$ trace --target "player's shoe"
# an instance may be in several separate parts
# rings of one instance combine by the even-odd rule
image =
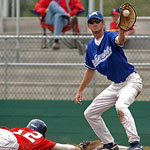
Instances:
[[[106,150],[104,149],[109,150],[119,150],[119,148],[117,144],[115,143],[108,143],[110,144],[105,144],[100,147],[99,147],[96,149],[94,150]]]
[[[132,143],[130,143],[130,148],[129,146],[128,150],[144,150],[143,147],[140,142],[136,141]]]

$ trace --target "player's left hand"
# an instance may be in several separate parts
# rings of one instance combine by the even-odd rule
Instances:
[[[121,12],[120,10],[120,15],[118,23],[118,27],[125,31],[129,31],[134,25],[136,21],[136,13],[134,7],[128,3],[123,4],[120,8]],[[128,11],[128,12],[129,13],[126,17],[124,13],[125,10]]]

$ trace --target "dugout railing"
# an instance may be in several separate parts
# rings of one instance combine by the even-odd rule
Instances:
[[[40,43],[41,39],[52,39],[56,37],[52,36],[40,36],[22,35],[18,36],[8,35],[0,35],[0,58],[1,56],[0,65],[0,87],[1,91],[0,98],[2,100],[10,99],[25,100],[74,100],[75,95],[78,87],[82,79],[85,70],[84,63],[84,59],[85,55],[80,55],[77,49],[70,49],[62,45],[62,47],[59,51],[55,51],[50,48],[44,50],[40,48]],[[150,36],[146,35],[136,35],[127,37],[127,41],[124,48],[129,62],[133,64],[143,80],[143,90],[141,94],[137,99],[139,101],[150,101],[150,94],[149,96],[150,88],[150,82],[149,78],[150,74]],[[111,83],[105,77],[97,75],[96,73],[92,81],[84,92],[83,99],[88,100],[92,99],[100,92]],[[77,39],[81,41],[86,44],[93,36],[83,36],[59,36],[60,40],[66,38],[64,39],[70,40]]]

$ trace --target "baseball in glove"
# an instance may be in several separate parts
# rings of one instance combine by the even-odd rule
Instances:
[[[127,31],[131,29],[134,25],[136,21],[136,13],[134,7],[128,3],[123,4],[120,8],[120,15],[118,23],[119,21],[118,26],[118,27],[125,31]]]
[[[83,141],[83,142],[79,144],[79,148],[82,150],[96,150],[96,148],[102,145],[100,140],[96,140],[92,141]]]

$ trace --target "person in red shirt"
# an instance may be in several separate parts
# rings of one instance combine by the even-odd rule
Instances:
[[[77,15],[85,10],[83,5],[81,1],[79,0],[43,0],[39,0],[36,4],[34,8],[35,11],[39,13],[42,17],[42,21],[43,19],[45,23],[50,25],[54,25],[54,35],[61,35],[63,27],[67,25],[69,22],[73,27],[76,22],[76,29],[77,33],[80,33],[77,22],[76,14]],[[55,49],[59,49],[60,47],[60,45],[58,39],[56,39],[53,45],[54,50]]]
[[[118,33],[119,31],[118,24],[118,20],[120,12],[119,8],[114,8],[111,13],[110,16],[111,14],[112,20],[110,23],[110,31],[114,31]],[[125,32],[125,35],[130,35],[135,33],[135,29],[132,27],[130,30]]]
[[[66,144],[62,144],[54,142],[51,141],[45,138],[46,130],[47,132],[47,127],[45,123],[41,120],[37,119],[34,119],[30,121],[26,128],[14,128],[10,129],[6,127],[1,127],[0,130],[0,149],[7,150],[52,150],[50,149],[59,150],[80,150],[80,148],[73,146],[75,145]]]

